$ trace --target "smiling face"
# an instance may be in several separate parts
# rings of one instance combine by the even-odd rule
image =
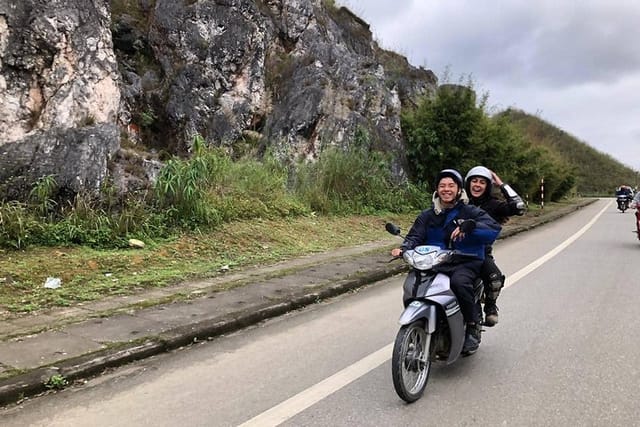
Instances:
[[[469,190],[472,198],[478,198],[482,196],[485,192],[488,184],[485,178],[479,177],[472,177],[469,182]]]
[[[437,194],[441,201],[445,206],[450,206],[456,203],[458,193],[460,189],[457,184],[452,178],[448,177],[444,177],[439,181],[437,189]]]

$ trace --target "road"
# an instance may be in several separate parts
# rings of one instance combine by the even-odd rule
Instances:
[[[29,400],[19,406],[0,411],[3,426],[232,426],[243,425],[324,426],[552,426],[559,425],[618,426],[640,425],[640,405],[636,404],[640,378],[640,330],[636,314],[639,306],[640,244],[633,233],[633,212],[619,213],[611,200],[601,200],[568,217],[497,243],[494,250],[498,264],[509,278],[499,301],[501,323],[485,332],[479,352],[450,366],[435,365],[424,398],[407,406],[395,395],[390,374],[390,353],[401,308],[401,277],[391,278],[358,291],[264,323],[226,337],[141,361],[58,393]]]

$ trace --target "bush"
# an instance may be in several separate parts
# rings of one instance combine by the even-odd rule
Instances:
[[[317,162],[298,165],[296,176],[295,191],[299,198],[309,205],[312,210],[326,214],[365,214],[383,211],[394,212],[404,212],[425,206],[428,198],[424,189],[407,183],[398,184],[394,182],[389,161],[382,153],[369,151],[363,148],[355,148],[347,151],[332,147],[322,153]]]
[[[33,235],[38,235],[41,230],[41,226],[37,219],[24,203],[13,201],[11,202],[3,202],[0,206],[0,247],[17,249],[21,249],[30,244]]]

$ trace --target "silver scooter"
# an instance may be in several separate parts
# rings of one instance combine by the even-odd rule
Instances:
[[[403,291],[404,310],[399,319],[400,327],[395,340],[392,356],[392,376],[395,389],[400,398],[409,403],[416,401],[423,395],[429,376],[432,362],[454,363],[459,357],[473,354],[462,352],[465,339],[466,327],[458,301],[450,286],[449,275],[433,271],[436,266],[449,262],[456,252],[452,250],[444,250],[436,246],[418,246],[412,250],[404,251],[402,257],[412,268],[404,282]],[[483,291],[482,281],[478,278],[474,284],[475,301],[479,304]],[[400,229],[389,222],[385,227],[389,233],[400,237]]]

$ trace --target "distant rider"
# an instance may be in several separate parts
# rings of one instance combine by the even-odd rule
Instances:
[[[525,204],[519,195],[494,172],[483,166],[476,166],[469,170],[465,179],[465,189],[469,198],[469,203],[481,208],[500,224],[504,224],[511,215],[523,215],[525,211]],[[492,253],[492,246],[488,244],[482,269],[481,276],[485,286],[484,310],[485,314],[485,325],[491,327],[498,323],[498,308],[496,302],[505,281],[505,277],[497,266]],[[492,195],[492,184],[498,185],[505,201]]]
[[[623,184],[624,185],[622,185],[616,189],[616,197],[619,198],[620,196],[624,196],[626,198],[627,208],[633,197],[633,193],[632,189],[628,186]],[[618,207],[620,210],[620,199],[618,202]]]
[[[633,194],[632,190],[629,186],[625,185],[621,185],[616,191],[616,196],[624,195],[625,196],[629,197],[630,200]]]
[[[456,255],[451,263],[438,266],[438,271],[449,275],[451,288],[458,300],[467,326],[463,352],[469,354],[475,352],[480,345],[481,309],[479,304],[474,303],[473,283],[480,273],[485,255],[486,246],[492,244],[501,230],[501,226],[485,212],[477,207],[465,204],[461,199],[467,197],[464,193],[462,176],[457,170],[445,169],[438,173],[435,184],[436,188],[433,197],[433,208],[421,212],[407,234],[401,248],[394,248],[390,254],[395,257],[400,256],[404,250],[409,250],[421,245],[434,245],[444,249],[458,250],[461,254]]]

